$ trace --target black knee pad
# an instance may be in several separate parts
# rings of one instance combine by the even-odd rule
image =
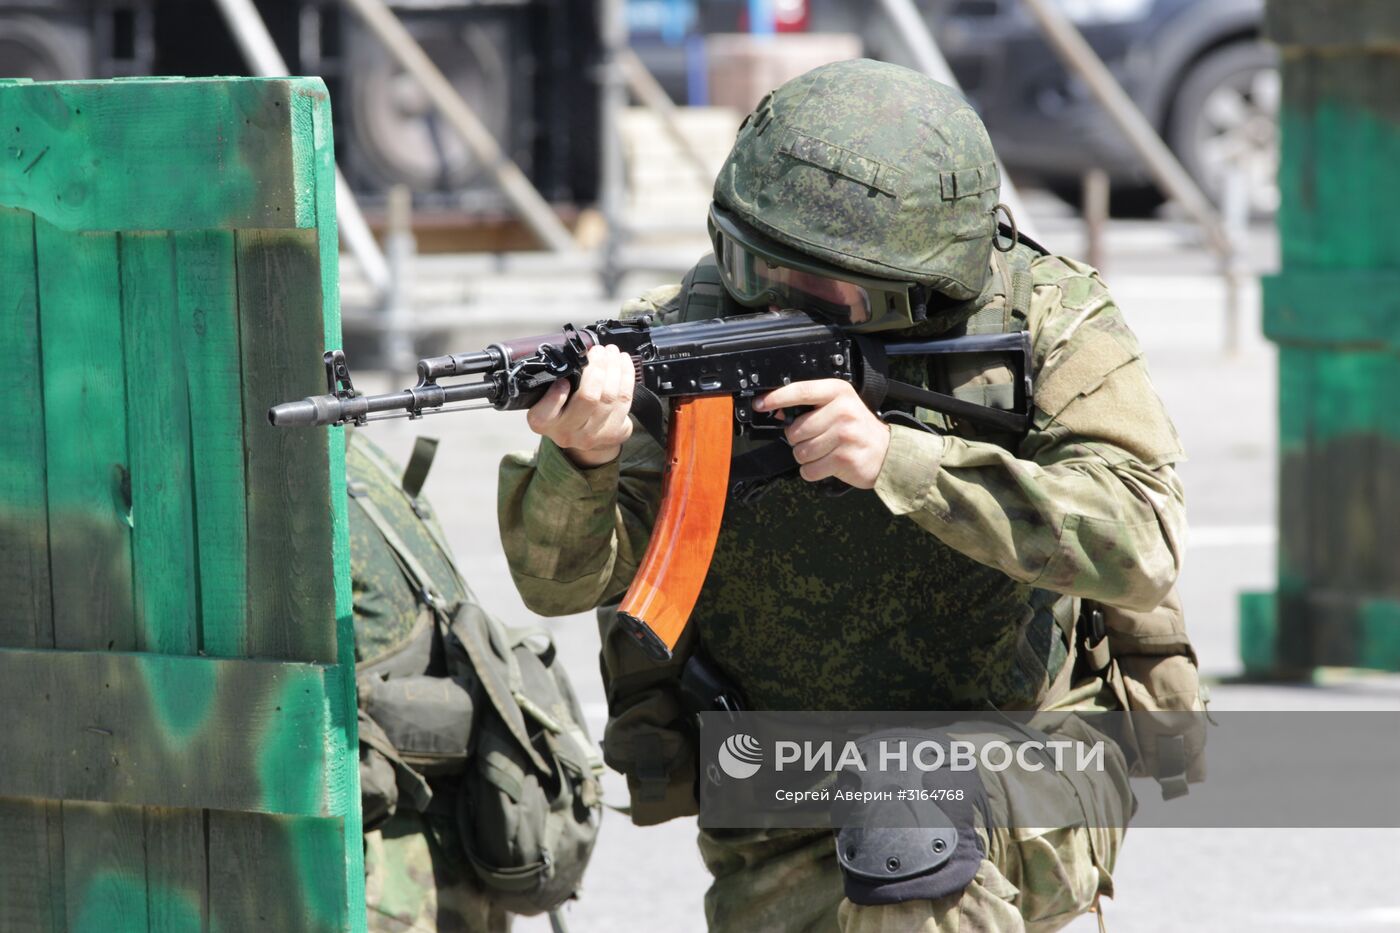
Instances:
[[[970,884],[986,854],[984,844],[976,832],[976,814],[981,812],[984,824],[988,813],[984,788],[976,770],[956,771],[940,769],[932,771],[878,772],[842,772],[833,819],[836,826],[837,859],[843,874],[845,896],[856,905],[879,905],[942,897],[962,891]],[[871,735],[857,743],[866,762],[876,760],[881,741],[940,742],[946,747],[948,736],[943,733],[886,732]],[[853,803],[844,801],[840,791],[858,797]]]

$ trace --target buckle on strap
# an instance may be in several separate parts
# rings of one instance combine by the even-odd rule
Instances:
[[[1159,785],[1163,800],[1169,800],[1189,794],[1184,736],[1178,735],[1159,735],[1156,739],[1157,761],[1157,772],[1156,779]]]
[[[1079,631],[1080,648],[1093,672],[1098,673],[1107,669],[1111,660],[1105,615],[1101,606],[1085,602],[1080,614]]]

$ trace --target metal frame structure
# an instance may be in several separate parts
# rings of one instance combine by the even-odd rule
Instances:
[[[626,249],[632,234],[622,216],[626,179],[619,118],[630,94],[654,113],[698,180],[708,184],[714,171],[681,129],[676,108],[628,44],[624,0],[595,0],[604,56],[596,74],[601,86],[599,210],[607,232],[599,251],[583,251],[544,197],[504,153],[469,104],[429,58],[384,0],[344,0],[345,4],[423,88],[438,111],[489,171],[524,223],[556,259],[573,268],[581,262],[595,269],[606,294],[614,296],[626,272],[657,264]],[[1161,189],[1199,226],[1209,247],[1217,254],[1227,288],[1226,349],[1232,353],[1238,342],[1239,297],[1243,271],[1240,242],[1248,210],[1229,197],[1224,219],[1067,17],[1048,0],[1023,0],[1051,46],[1072,72],[1080,77],[1145,162]],[[379,328],[393,365],[411,339],[401,332],[417,330],[420,322],[407,306],[407,292],[394,278],[342,177],[338,197],[343,236],[370,283],[381,312],[394,304],[395,314],[380,314]],[[927,23],[912,0],[881,0],[881,6],[921,71],[938,80],[959,86]],[[250,0],[216,0],[252,67],[262,75],[285,73],[286,67]],[[1034,226],[1012,181],[1002,170],[1002,199],[1013,211],[1021,228],[1034,237]],[[1091,244],[1099,240],[1098,229],[1108,214],[1100,208],[1104,193],[1098,190],[1085,212]],[[393,267],[406,273],[413,256],[400,248]]]

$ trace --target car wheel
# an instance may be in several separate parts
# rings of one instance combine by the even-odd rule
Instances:
[[[355,182],[374,190],[402,183],[416,192],[451,191],[471,185],[485,169],[469,147],[440,115],[419,83],[404,70],[369,32],[357,25],[350,31],[348,60],[356,63],[346,79],[345,100],[351,114],[349,144],[354,150]],[[497,22],[421,19],[410,19],[405,25],[502,146],[507,144],[513,86],[509,69],[510,37]]]
[[[74,24],[55,18],[21,14],[17,15],[0,14],[0,75],[7,77],[22,77],[40,81],[63,81],[89,77],[90,57],[88,40],[84,31]]]
[[[1220,204],[1232,175],[1238,173],[1250,213],[1255,216],[1270,216],[1278,209],[1279,197],[1277,178],[1279,151],[1277,122],[1281,90],[1277,54],[1264,42],[1250,41],[1224,46],[1200,58],[1186,75],[1176,93],[1167,139],[1183,164],[1210,197]]]

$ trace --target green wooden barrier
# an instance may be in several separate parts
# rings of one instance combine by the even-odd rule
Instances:
[[[340,433],[276,431],[265,422],[268,404],[325,390],[319,354],[340,341],[331,121],[325,87],[314,79],[135,80],[47,84],[0,82],[0,708],[0,931],[148,931],[359,930],[364,922],[343,438]]]
[[[1400,5],[1391,0],[1269,0],[1268,32],[1281,49],[1283,62],[1281,272],[1264,282],[1265,332],[1279,346],[1280,515],[1278,592],[1243,596],[1240,646],[1247,672],[1263,676],[1305,676],[1316,666],[1331,665],[1400,670],[1400,404],[1400,178]]]

